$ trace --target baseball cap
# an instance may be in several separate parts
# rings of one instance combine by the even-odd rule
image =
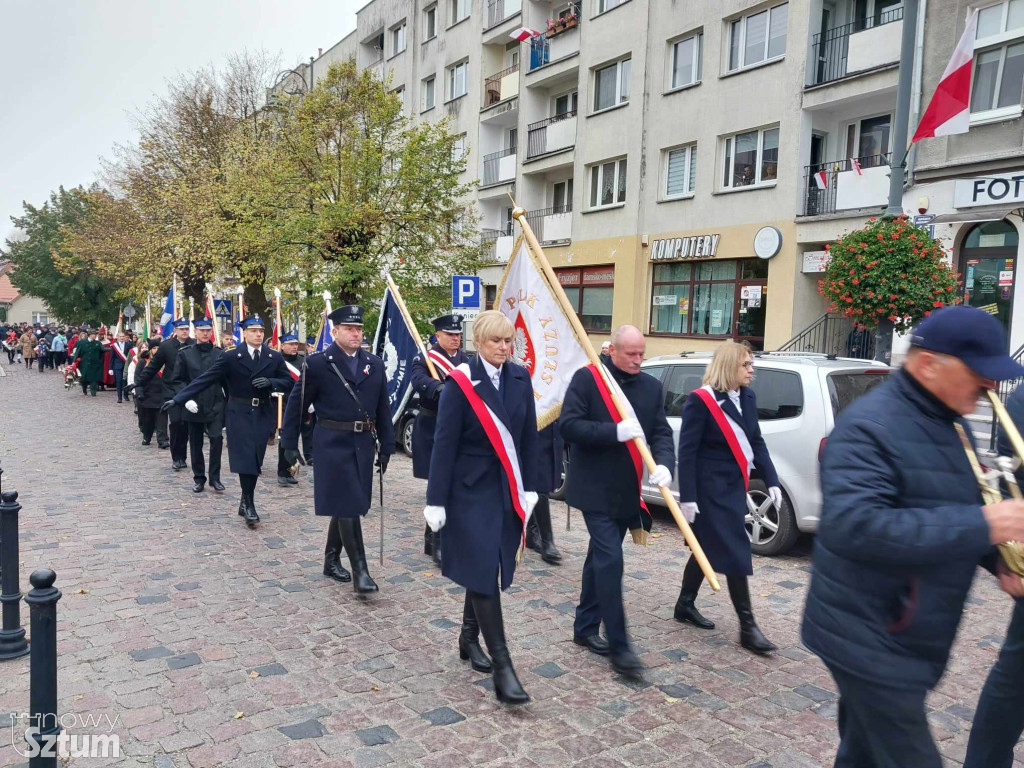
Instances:
[[[1007,341],[1004,328],[996,317],[976,307],[958,305],[939,309],[923,320],[911,331],[909,339],[911,346],[958,358],[973,371],[982,377],[994,380],[1001,380],[1024,377],[1024,367],[1013,359],[1007,352]]]

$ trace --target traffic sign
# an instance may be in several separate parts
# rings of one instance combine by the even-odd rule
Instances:
[[[465,310],[479,310],[481,305],[481,278],[477,276],[471,276],[453,275],[452,280],[452,304],[453,310],[458,311],[462,314],[466,314]]]
[[[216,317],[232,317],[232,301],[227,299],[216,299],[214,305]]]

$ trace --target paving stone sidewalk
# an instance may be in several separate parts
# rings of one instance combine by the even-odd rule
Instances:
[[[379,509],[363,521],[380,595],[366,601],[320,575],[326,521],[313,516],[309,474],[291,489],[276,486],[271,451],[256,495],[263,523],[250,532],[236,515],[238,484],[226,475],[227,492],[192,494],[190,471],[172,472],[168,452],[141,445],[131,404],[118,405],[109,391],[94,398],[63,390],[60,374],[8,369],[0,381],[0,450],[4,487],[21,493],[21,589],[35,567],[53,567],[63,596],[58,606],[60,713],[116,717],[121,759],[73,758],[70,764],[85,766],[412,766],[426,768],[572,766],[652,766],[796,768],[831,765],[837,740],[835,689],[825,669],[799,643],[799,622],[811,567],[807,542],[786,558],[756,559],[752,590],[759,623],[781,650],[771,659],[758,658],[736,647],[737,625],[727,595],[705,592],[697,604],[719,627],[709,633],[675,623],[671,613],[688,551],[666,515],[650,548],[626,547],[626,599],[630,629],[649,671],[644,685],[614,677],[605,661],[570,643],[587,535],[578,511],[565,532],[566,506],[552,504],[563,567],[549,567],[530,552],[503,600],[512,658],[533,703],[517,710],[497,705],[488,679],[458,660],[456,642],[464,594],[422,554],[424,482],[412,478],[410,460],[396,456],[386,477],[385,565],[378,564]],[[930,700],[932,728],[949,765],[960,765],[980,687],[1001,643],[1012,605],[987,576],[978,576],[948,673]],[[0,663],[0,767],[24,763],[9,741],[6,714],[28,710],[28,660]]]

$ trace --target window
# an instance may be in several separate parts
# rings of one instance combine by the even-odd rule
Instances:
[[[434,4],[424,10],[423,26],[424,36],[424,42],[433,38],[436,36],[437,5]]]
[[[406,104],[406,91],[404,85],[395,89],[394,93],[398,100],[400,104],[400,110],[404,115]]]
[[[665,170],[664,199],[670,199],[693,194],[695,186],[696,158],[696,144],[667,151],[665,157]]]
[[[552,187],[552,201],[553,213],[564,213],[572,210],[573,188],[573,178],[568,179],[569,180],[554,183]]]
[[[1009,110],[1019,115],[1024,74],[1024,0],[1003,0],[1003,2],[980,9],[975,45],[974,79],[971,100],[971,113],[983,113],[998,110]]]
[[[763,337],[763,326],[754,326],[754,333],[740,332],[749,326],[742,321],[752,312],[763,313],[767,283],[767,262],[758,259],[714,260],[682,261],[656,263],[653,270],[650,332],[690,336],[717,336],[759,339]],[[740,286],[761,285],[759,305],[751,307],[751,303],[742,301]],[[735,322],[738,309],[740,323]]]
[[[32,312],[32,325],[44,325],[48,324],[48,316],[46,313]]]
[[[556,97],[554,101],[554,115],[555,117],[576,113],[578,106],[578,91],[572,91],[571,93],[563,94]]]
[[[468,62],[461,62],[448,68],[448,101],[463,96],[467,93],[467,84]]]
[[[471,11],[471,0],[450,0],[451,8],[451,26],[463,20],[469,16]]]
[[[452,160],[457,162],[461,160],[465,155],[467,147],[467,134],[463,133],[454,140],[452,148]]]
[[[426,111],[435,107],[435,77],[431,76],[423,80],[421,84],[421,93],[422,97],[421,104],[421,111]]]
[[[703,35],[698,33],[670,43],[671,57],[671,73],[669,85],[670,89],[680,88],[701,81],[701,64]]]
[[[667,417],[681,418],[684,405],[690,393],[702,386],[702,381],[706,366],[702,365],[674,365],[665,367],[665,374],[663,378],[664,405]],[[645,367],[644,372],[650,372]]]
[[[882,156],[890,152],[891,128],[891,115],[886,114],[878,117],[866,118],[846,126],[846,158],[859,158],[862,167],[885,165],[887,161]]]
[[[403,22],[391,30],[392,36],[392,56],[402,52],[406,49],[406,24],[403,20]]]
[[[597,14],[603,13],[616,7],[627,0],[595,0],[596,10]]]
[[[756,396],[758,416],[760,421],[794,418],[801,414],[804,404],[802,382],[799,374],[795,372],[758,368],[750,385]]]
[[[630,59],[625,59],[594,71],[594,109],[595,113],[629,101],[629,80],[631,64]]]
[[[774,183],[777,177],[779,134],[779,127],[774,127],[741,133],[725,139],[723,157],[723,189],[728,189],[765,184]]]
[[[625,158],[592,166],[590,170],[591,185],[590,198],[590,209],[596,209],[625,203],[626,197],[626,182],[627,160]]]
[[[783,56],[785,52],[788,15],[788,4],[784,3],[765,10],[739,18],[730,24],[729,57],[728,71],[733,71],[775,58]]]
[[[592,332],[609,332],[612,327],[612,317],[614,274],[614,265],[606,265],[592,267],[556,269],[555,272],[573,308],[576,312],[585,330]]]

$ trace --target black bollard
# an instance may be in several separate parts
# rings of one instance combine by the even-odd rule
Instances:
[[[40,749],[32,751],[40,753],[46,748],[45,756],[38,754],[29,761],[30,768],[57,768],[56,738],[61,731],[57,709],[57,644],[56,605],[62,595],[53,585],[56,578],[54,571],[45,568],[34,571],[29,578],[32,587],[25,599],[30,609],[31,648],[30,667],[30,711],[33,724],[39,729],[27,737]]]
[[[22,506],[17,503],[18,493],[12,490],[0,492],[0,606],[2,606],[2,629],[0,629],[0,660],[17,658],[29,654],[29,647],[25,635],[25,631],[20,622],[20,603],[22,596],[19,587],[19,555],[18,514]]]

